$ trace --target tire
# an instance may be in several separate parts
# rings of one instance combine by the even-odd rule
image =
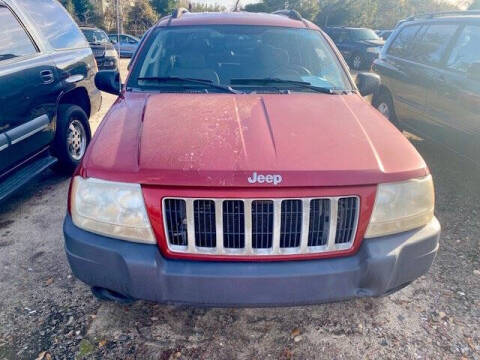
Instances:
[[[389,92],[384,89],[380,89],[377,95],[374,96],[373,103],[374,107],[381,113],[391,122],[398,128],[401,129],[395,111],[394,107],[393,100]]]
[[[68,104],[61,104],[58,109],[56,133],[54,143],[53,150],[59,161],[59,163],[55,166],[55,170],[65,174],[72,174],[84,156],[88,145],[91,139],[91,133],[87,115],[83,109],[76,105]]]
[[[362,68],[364,64],[364,60],[361,54],[360,54],[357,53],[352,56],[352,68],[357,71],[362,70]]]

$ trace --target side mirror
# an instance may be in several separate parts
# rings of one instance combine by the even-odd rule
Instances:
[[[365,97],[365,96],[372,95],[376,93],[380,87],[381,83],[381,79],[379,75],[373,73],[359,72],[356,79],[356,83],[361,95]]]
[[[471,64],[468,70],[468,74],[470,78],[480,81],[480,63],[474,63],[472,64]]]
[[[121,84],[120,73],[115,70],[104,70],[98,72],[95,76],[95,84],[98,89],[104,92],[109,93],[115,95],[121,95]]]

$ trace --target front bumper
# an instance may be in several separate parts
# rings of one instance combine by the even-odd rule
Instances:
[[[137,244],[105,237],[81,230],[72,223],[71,217],[67,215],[64,224],[65,246],[68,259],[74,275],[88,285],[109,289],[128,297],[165,303],[190,304],[209,306],[280,306],[314,304],[367,296],[381,296],[396,290],[416,279],[428,271],[435,257],[439,246],[440,226],[436,218],[421,229],[376,239],[365,239],[359,251],[353,256],[341,258],[301,261],[277,262],[214,262],[173,260],[164,258],[156,245]]]

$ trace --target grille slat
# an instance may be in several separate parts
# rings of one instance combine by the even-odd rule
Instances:
[[[330,210],[330,200],[326,199],[317,199],[310,202],[310,225],[308,241],[308,246],[312,246],[315,247],[320,246],[324,246],[327,244],[329,232]]]
[[[182,246],[187,246],[188,242],[187,239],[186,204],[184,200],[172,199],[168,199],[165,203],[166,212],[165,213],[165,218],[167,223],[168,235],[171,245]]]
[[[208,200],[196,200],[194,203],[194,211],[195,233],[195,244],[197,247],[214,248],[216,247],[216,228],[215,209],[215,205],[214,201]]]
[[[282,200],[281,215],[280,248],[295,248],[300,246],[301,235],[302,227],[302,213],[303,215],[302,200]]]
[[[223,221],[224,243],[224,248],[229,249],[241,249],[245,247],[245,218],[244,205],[243,201],[223,201]]]
[[[254,256],[292,254],[310,254],[332,251],[348,250],[352,248],[357,228],[360,202],[358,197],[346,196],[346,197],[291,199],[194,199],[168,198],[163,200],[164,223],[168,246],[173,251],[193,254],[198,253],[225,255],[249,255]]]
[[[355,220],[357,212],[357,198],[341,198],[338,202],[338,216],[336,236],[335,240],[335,244],[343,244],[348,243],[351,239],[355,229]]]
[[[273,222],[274,212],[273,210],[274,206],[273,201],[267,200],[258,200],[252,202],[252,249],[267,249],[272,248],[273,244]]]

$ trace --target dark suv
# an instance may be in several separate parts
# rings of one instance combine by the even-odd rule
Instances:
[[[464,12],[436,14],[415,18],[411,18],[401,24],[387,43],[380,57],[374,64],[373,70],[381,75],[382,87],[373,100],[376,107],[388,118],[398,126],[411,131],[425,138],[429,138],[440,143],[480,164],[480,122],[479,118],[480,108],[480,12]]]
[[[99,70],[116,70],[118,67],[118,59],[119,57],[117,51],[114,46],[107,34],[102,30],[97,28],[87,27],[81,27],[81,29],[88,41],[95,57]]]
[[[337,27],[328,27],[325,30],[335,43],[349,65],[349,66],[355,70],[369,69],[375,59],[377,59],[385,42],[385,41],[376,34],[374,30],[363,28]]]
[[[98,110],[101,104],[101,95],[94,85],[94,77],[97,70],[92,52],[80,30],[62,6],[55,0],[0,0],[0,197],[0,201],[45,169],[56,163],[57,168],[67,173],[73,171],[84,155],[91,136],[88,120],[90,115]]]

